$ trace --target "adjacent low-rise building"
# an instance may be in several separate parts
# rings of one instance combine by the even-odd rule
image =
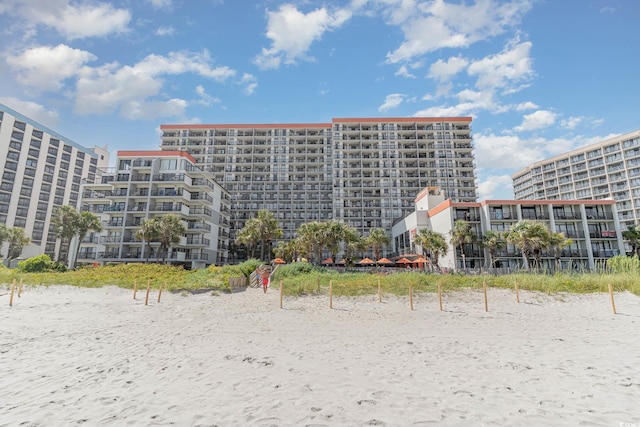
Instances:
[[[552,231],[562,233],[571,240],[570,245],[562,248],[559,255],[562,269],[593,270],[604,265],[607,259],[625,252],[616,207],[616,202],[612,200],[491,200],[479,202],[453,202],[436,189],[424,189],[416,198],[415,212],[395,223],[392,231],[394,251],[400,255],[419,252],[421,248],[416,248],[414,239],[420,228],[429,228],[444,235],[449,243],[455,221],[463,220],[469,222],[477,242],[465,245],[465,264],[463,267],[461,249],[450,244],[448,251],[440,260],[440,266],[451,269],[478,269],[490,267],[490,257],[487,249],[480,244],[487,230],[505,232],[518,222],[524,220],[540,221]],[[511,243],[497,253],[493,267],[512,270],[526,268],[522,255]],[[543,267],[552,270],[556,268],[556,255],[551,249],[542,252]]]
[[[93,212],[102,219],[103,231],[86,236],[79,248],[78,263],[113,263],[150,261],[155,262],[165,259],[168,263],[183,265],[188,268],[200,268],[212,264],[222,264],[228,262],[229,236],[229,194],[215,181],[210,173],[198,167],[194,158],[185,151],[118,151],[115,169],[105,171],[94,183],[86,183],[82,193],[82,210]],[[187,231],[166,255],[160,251],[158,242],[151,242],[150,247],[136,235],[143,220],[170,214],[179,217]]]

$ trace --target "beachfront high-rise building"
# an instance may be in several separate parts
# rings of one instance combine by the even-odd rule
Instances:
[[[640,221],[640,130],[593,144],[537,162],[512,175],[515,199],[519,200],[592,199],[602,199],[611,198],[615,200],[619,219],[624,230],[630,225]]]
[[[366,236],[371,228],[382,227],[390,233],[393,221],[404,216],[414,209],[413,202],[417,193],[426,186],[439,186],[449,198],[458,201],[475,201],[477,197],[471,131],[471,118],[336,118],[330,123],[306,124],[162,124],[162,150],[184,150],[193,156],[199,166],[212,172],[216,180],[222,184],[231,196],[231,238],[258,210],[266,209],[274,213],[284,231],[284,240],[293,238],[298,227],[309,221],[341,220]]]
[[[67,252],[67,245],[61,245],[56,233],[56,227],[51,221],[57,209],[64,205],[70,205],[77,209],[82,180],[93,180],[98,169],[107,166],[109,161],[109,154],[106,147],[86,148],[29,118],[0,103],[0,167],[2,171],[0,186],[0,222],[9,228],[19,227],[24,229],[31,242],[22,252],[22,257],[26,258],[45,253],[57,260],[60,251]],[[8,245],[2,246],[2,254],[7,255]]]
[[[201,268],[211,264],[225,264],[228,260],[229,194],[212,178],[211,173],[198,168],[193,157],[184,151],[118,151],[116,167],[104,171],[96,182],[84,185],[82,195],[82,210],[92,212],[102,218],[103,232],[88,234],[80,246],[78,258],[79,263],[136,262],[147,259],[156,262],[164,260],[172,264],[179,264],[191,268]],[[161,250],[159,241],[146,242],[136,235],[144,220],[174,214],[185,226],[186,232],[167,254]]]

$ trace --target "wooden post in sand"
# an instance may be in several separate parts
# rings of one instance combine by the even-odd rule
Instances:
[[[283,307],[283,283],[281,279],[279,282],[279,289],[280,305],[280,309],[284,308]]]
[[[23,278],[21,278],[19,283],[18,292],[18,296],[20,299],[22,290],[23,284]]]
[[[520,303],[519,293],[519,289],[517,280],[518,279],[514,280],[515,290],[516,295],[516,299],[517,303]]]
[[[137,287],[137,279],[134,279],[134,286],[133,293],[133,297],[134,301],[136,299]]]
[[[163,287],[161,282],[158,296],[158,298],[157,302],[160,303],[161,299],[161,298]],[[167,283],[165,280],[164,286],[165,284],[165,288],[167,287]]]
[[[488,305],[487,290],[486,279],[483,279],[483,284],[484,298],[485,308],[485,312],[488,312]]]
[[[378,279],[378,293],[379,301],[381,304],[382,300],[382,297],[381,282],[379,277]]]
[[[317,294],[321,293],[320,292],[320,279],[318,276],[317,281]]]
[[[614,299],[612,286],[610,282],[608,285],[608,288],[610,296],[613,313],[614,315],[618,313],[616,313],[615,303]]]
[[[16,280],[14,279],[12,283],[10,295],[10,298],[9,305],[12,306],[14,294],[15,289],[16,285]]]
[[[150,279],[148,279],[147,288],[146,292],[145,305],[148,305],[149,294],[150,290]]]
[[[409,285],[409,292],[410,310],[412,311],[414,310],[413,301],[413,286],[411,285]]]
[[[442,298],[442,287],[441,282],[438,282],[437,285],[438,289],[438,293],[439,307],[440,311],[443,311]]]
[[[329,289],[329,300],[330,304],[329,305],[330,309],[334,308],[332,306],[333,295],[332,290],[333,286],[333,282],[334,281],[330,280]]]

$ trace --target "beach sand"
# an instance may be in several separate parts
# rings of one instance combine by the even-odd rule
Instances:
[[[528,425],[640,426],[640,298],[628,293],[616,294],[617,315],[613,315],[608,294],[556,295],[522,292],[519,305],[512,290],[489,289],[489,313],[485,311],[482,291],[467,291],[444,294],[444,312],[438,310],[437,294],[415,294],[413,312],[406,297],[385,296],[381,304],[376,297],[334,298],[332,310],[327,295],[284,299],[284,308],[280,310],[277,290],[248,289],[234,294],[164,293],[159,304],[154,290],[146,306],[144,289],[134,301],[132,291],[113,287],[90,289],[64,286],[26,287],[10,308],[5,286],[0,295],[0,425],[48,426],[53,425],[302,426],[365,425],[388,426],[503,426]]]

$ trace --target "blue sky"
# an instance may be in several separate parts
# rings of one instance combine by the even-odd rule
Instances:
[[[479,0],[475,1],[369,0],[338,1],[126,0],[109,2],[77,0],[1,0],[0,25],[3,40],[0,62],[0,101],[85,146],[107,145],[112,153],[122,149],[158,149],[160,124],[181,123],[328,123],[334,117],[472,116],[480,199],[513,198],[510,174],[535,161],[640,128],[640,0]]]

